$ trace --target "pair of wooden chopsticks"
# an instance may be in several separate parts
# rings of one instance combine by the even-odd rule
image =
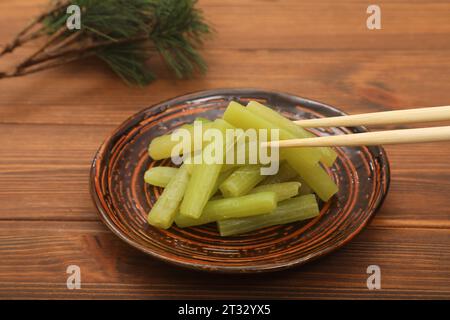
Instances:
[[[405,129],[342,135],[301,139],[296,139],[270,142],[265,144],[267,146],[277,146],[281,148],[298,147],[316,147],[339,146],[362,146],[416,143],[446,141],[450,140],[450,126],[444,126],[440,127],[436,127],[412,129]],[[450,120],[450,106],[444,106],[440,107],[423,108],[363,114],[295,121],[299,126],[307,128],[316,127],[360,126],[379,125],[405,124],[409,123],[441,121]]]

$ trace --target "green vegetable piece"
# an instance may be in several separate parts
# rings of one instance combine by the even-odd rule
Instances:
[[[203,163],[193,165],[192,172],[185,195],[180,208],[180,214],[183,215],[194,218],[199,218],[207,202],[212,195],[223,164],[209,164]]]
[[[214,196],[219,190],[220,185],[233,173],[233,170],[229,170],[227,171],[223,171],[220,173],[215,185],[212,192],[211,191],[211,196],[210,198]]]
[[[146,183],[156,186],[165,188],[169,182],[171,178],[173,178],[179,169],[172,167],[153,167],[146,172],[144,178]],[[219,176],[215,186],[213,190],[213,194],[216,194],[218,190],[220,185],[232,174],[233,170],[230,170],[221,172]],[[186,169],[189,171],[190,166],[185,165]]]
[[[260,170],[262,168],[258,165],[247,165],[237,169],[221,184],[219,188],[222,193],[225,197],[238,197],[244,195],[248,193],[257,185],[266,178],[266,176],[262,176]]]
[[[277,207],[277,195],[273,192],[261,192],[240,197],[232,198],[227,198],[209,201],[199,219],[194,219],[180,214],[176,216],[175,222],[177,226],[182,228],[206,224],[220,220],[233,218],[259,215],[271,212]]]
[[[189,175],[184,165],[182,166],[168,184],[161,195],[153,206],[148,216],[148,223],[156,227],[166,229],[170,228],[178,211],[178,208],[185,192],[189,179]]]
[[[313,192],[312,188],[308,186],[306,182],[301,177],[297,176],[295,180],[302,184],[299,190],[299,195],[305,195],[313,193]]]
[[[338,190],[337,186],[320,165],[316,156],[317,152],[312,155],[304,152],[309,148],[293,148],[280,150],[280,154],[283,159],[286,159],[289,164],[305,181],[323,201],[328,201]],[[244,107],[232,101],[229,105],[224,115],[224,119],[234,125],[245,129],[250,128],[272,128],[274,126],[258,116],[250,112]],[[281,129],[280,134],[280,139],[287,139],[296,138],[295,136]]]
[[[301,182],[288,182],[262,185],[255,188],[250,191],[250,194],[262,192],[274,192],[277,196],[277,201],[280,202],[293,197],[297,196],[299,193],[299,189],[301,186]]]
[[[272,123],[279,127],[280,129],[284,129],[292,134],[297,138],[306,138],[315,137],[315,135],[297,125],[293,122],[279,113],[270,108],[259,103],[255,101],[251,101],[247,106],[247,109],[251,112]],[[337,153],[331,148],[327,147],[318,147],[315,152],[320,152],[320,159],[322,163],[329,167],[332,166],[337,157]]]
[[[224,114],[223,118],[231,124],[235,126],[246,130],[249,129],[264,129],[268,130],[275,129],[279,130],[279,140],[294,139],[298,137],[289,132],[280,128],[272,123],[251,112],[241,105],[235,102],[231,102],[228,106]],[[317,163],[320,159],[321,154],[313,148],[290,148],[289,151],[290,152],[298,157],[298,161],[305,165],[309,164],[311,165]],[[271,140],[270,130],[267,137]]]
[[[159,160],[171,157],[173,148],[174,148],[181,142],[177,141],[172,141],[172,134],[165,134],[167,135],[160,136],[152,140],[149,146],[148,152],[151,157],[155,160]],[[188,131],[191,137],[191,151],[195,151],[195,144],[206,146],[203,140],[203,132],[208,129],[213,127],[213,122],[209,122],[207,123],[202,123],[202,131],[201,135],[194,135],[194,124],[187,124],[182,126],[174,131],[175,132],[180,129],[184,129]],[[183,150],[181,148],[180,155],[183,154]]]
[[[338,156],[337,152],[332,148],[330,147],[319,147],[320,152],[321,150],[322,155],[321,159],[321,163],[328,167],[332,167]],[[314,134],[307,132],[309,133],[311,138],[316,137]]]
[[[291,167],[295,170],[306,183],[323,201],[327,201],[338,191],[338,187],[324,169],[320,165],[319,163],[312,165],[304,164],[299,161],[295,153],[292,153],[287,150],[283,150],[282,152],[288,151],[285,154],[288,162]]]
[[[315,196],[311,194],[283,201],[277,205],[279,206],[272,212],[267,214],[249,217],[224,220],[218,221],[218,226],[221,236],[231,236],[245,233],[271,226],[285,224],[308,219],[315,217],[319,215],[319,208]]]
[[[146,183],[159,187],[166,187],[170,180],[175,176],[178,171],[178,169],[173,167],[164,167],[160,166],[162,167],[154,167],[146,171],[145,174],[144,179]]]
[[[308,148],[294,148],[288,149],[280,150],[280,157],[287,160],[289,164],[305,181],[323,201],[328,201],[338,190],[337,186],[320,165],[315,157],[317,153],[311,154],[304,151]],[[249,128],[273,128],[274,126],[265,120],[245,109],[246,108],[235,102],[231,102],[224,114],[224,119],[231,123],[232,125],[246,129]],[[280,139],[293,139],[297,137],[281,129],[280,134]]]
[[[277,174],[272,176],[268,176],[263,182],[262,184],[272,184],[285,182],[295,180],[298,175],[296,171],[286,162],[285,161],[280,164],[279,170]]]
[[[174,132],[181,129],[187,130],[187,131],[191,138],[191,144],[189,150],[192,153],[202,150],[197,146],[206,147],[210,142],[205,140],[204,133],[208,130],[214,128],[220,130],[224,135],[226,130],[234,127],[222,119],[217,119],[212,122],[206,119],[198,118],[202,124],[202,128],[201,132],[196,132],[195,129],[194,124],[186,124],[175,130]],[[179,141],[172,141],[172,133],[154,138],[150,144],[148,150],[150,156],[155,160],[159,160],[171,157],[173,149],[181,142]],[[185,153],[184,152],[183,148],[180,148],[180,155]]]
[[[232,171],[236,169],[245,165],[246,164],[227,164],[225,163],[222,168],[222,172],[227,172]]]
[[[185,195],[180,207],[180,215],[193,218],[200,218],[204,208],[210,197],[214,195],[214,189],[223,166],[223,163],[209,163],[203,161],[199,164],[192,164],[190,169],[191,170],[191,177],[189,181]],[[227,122],[221,119],[214,120],[214,128],[221,129],[221,132],[225,132],[224,130],[228,128],[233,128]],[[205,153],[210,147],[215,149],[214,141],[203,150]],[[222,153],[225,154],[226,145],[224,143]]]
[[[199,121],[203,123],[211,123],[212,121],[206,118],[202,117],[198,117],[194,120],[197,121]]]

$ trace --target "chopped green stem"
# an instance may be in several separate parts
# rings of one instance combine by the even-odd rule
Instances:
[[[195,119],[195,121],[199,121],[203,123],[211,123],[212,121],[206,118],[202,117],[199,117]]]
[[[297,138],[305,138],[316,137],[312,133],[302,128],[284,116],[268,107],[261,104],[255,101],[251,101],[247,106],[247,109],[251,112],[278,126],[280,129],[284,129],[292,134]],[[328,166],[328,167],[332,166],[337,157],[337,153],[331,148],[327,147],[319,147],[315,149],[321,154],[320,157],[321,162]]]
[[[254,129],[279,130],[279,140],[295,139],[297,137],[289,132],[280,128],[274,124],[259,116],[251,112],[241,105],[235,102],[231,102],[225,112],[223,118],[236,127],[244,129]],[[290,148],[289,152],[296,154],[298,161],[304,164],[316,164],[320,159],[321,154],[313,148]],[[271,139],[270,130],[268,133],[269,139]]]
[[[286,152],[286,158],[289,164],[300,176],[304,180],[308,186],[312,188],[317,195],[324,201],[328,201],[338,190],[338,187],[324,169],[323,169],[318,162],[314,165],[305,165],[299,161],[295,153]],[[287,151],[286,149],[281,152]]]
[[[198,218],[200,217],[207,202],[214,193],[218,178],[223,166],[223,163],[209,163],[204,160],[199,164],[195,164],[191,165],[192,172],[185,196],[180,207],[180,215],[193,218]],[[223,134],[227,128],[231,127],[227,122],[221,119],[214,120],[214,128],[220,129]],[[214,141],[203,150],[205,153],[210,147],[215,148]],[[224,156],[226,146],[224,143],[221,147],[223,147],[222,153]]]
[[[175,222],[177,226],[182,228],[206,224],[220,220],[233,218],[259,215],[271,212],[277,207],[277,195],[273,192],[261,192],[240,197],[232,198],[227,198],[209,201],[199,219],[194,219],[180,214],[176,217]]]
[[[268,176],[263,182],[262,184],[272,184],[286,182],[292,180],[298,176],[297,172],[286,162],[282,162],[279,168],[279,170],[277,174],[272,176]]]
[[[229,236],[241,234],[253,231],[259,229],[276,225],[285,224],[308,219],[315,217],[319,214],[318,204],[314,195],[307,195],[291,199],[281,202],[273,212],[267,214],[242,218],[224,220],[218,221],[218,226],[221,236]]]
[[[148,223],[156,227],[166,229],[170,228],[178,211],[180,203],[185,193],[189,178],[189,174],[185,166],[182,166],[166,187],[161,195],[153,206],[148,216]]]
[[[244,166],[237,169],[221,184],[219,188],[222,193],[225,197],[238,197],[244,195],[248,193],[266,177],[261,175],[261,167],[258,165],[247,165],[249,166]]]
[[[156,160],[159,160],[172,157],[172,150],[181,142],[176,140],[172,140],[172,134],[168,134],[166,135],[160,136],[152,140],[148,150],[151,157]],[[202,122],[202,131],[200,136],[194,134],[194,125],[190,124],[184,125],[174,131],[175,132],[181,129],[187,130],[188,133],[191,138],[191,142],[190,151],[195,152],[194,145],[204,145],[203,134],[204,131],[213,127],[213,122],[207,123]],[[180,149],[180,155],[183,154],[183,149]]]
[[[300,189],[299,190],[299,195],[305,195],[313,193],[313,190],[308,185],[301,177],[297,176],[296,179],[301,185]]]
[[[235,170],[236,169],[245,165],[246,164],[227,164],[225,163],[222,168],[222,172],[231,171]]]
[[[215,186],[221,170],[222,164],[209,164],[204,163],[193,165],[192,173],[189,182],[184,199],[183,200],[180,209],[180,214],[192,218],[198,218],[200,217],[207,202],[212,195]]]
[[[288,182],[262,185],[255,188],[250,191],[251,194],[255,193],[266,192],[274,192],[277,196],[277,201],[280,202],[296,196],[299,194],[299,189],[301,186],[301,182]]]
[[[221,186],[223,182],[228,179],[228,178],[233,172],[233,170],[229,170],[225,171],[222,171],[219,175],[215,185],[211,193],[211,197],[210,198],[214,196],[219,190],[220,184]]]
[[[144,179],[146,183],[159,187],[166,187],[170,180],[175,176],[178,171],[178,169],[173,167],[164,167],[160,166],[162,167],[154,167],[146,171],[145,174]]]
[[[317,152],[310,154],[310,148],[293,148],[279,151],[282,158],[287,160],[289,164],[305,181],[317,194],[322,200],[327,201],[339,190],[334,182],[323,169],[318,162]],[[234,125],[245,129],[250,128],[277,128],[273,124],[250,112],[244,107],[237,103],[231,101],[224,115],[224,119]],[[281,129],[280,134],[280,140],[296,138],[293,134],[287,132]]]
[[[267,115],[266,112],[260,112],[256,113],[254,108],[245,107],[235,102],[231,102],[224,114],[224,118],[226,121],[228,117],[236,121],[246,129],[250,128],[259,129],[278,129],[280,134],[279,135],[280,140],[296,139],[297,136],[279,125],[279,121],[271,114]],[[312,163],[316,162],[320,160],[321,154],[316,148],[296,148],[299,155]],[[269,108],[265,107],[269,111],[278,114]],[[236,126],[231,120],[228,121]],[[240,120],[239,117],[243,117]]]

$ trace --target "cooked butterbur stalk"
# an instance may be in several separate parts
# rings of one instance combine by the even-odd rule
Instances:
[[[245,164],[228,163],[224,163],[223,167],[222,168],[222,172],[225,172],[232,171],[238,168],[239,167],[241,167],[245,165]]]
[[[297,182],[288,182],[272,184],[269,184],[258,186],[251,190],[249,194],[264,192],[274,192],[277,196],[277,201],[279,202],[296,196],[299,194],[299,190],[301,186],[301,182]]]
[[[177,168],[171,167],[166,167],[160,166],[162,167],[153,167],[145,172],[145,174],[144,179],[146,183],[159,187],[166,187],[167,185],[170,181],[176,174],[178,170]]]
[[[291,121],[275,111],[270,108],[263,105],[255,101],[251,101],[246,108],[250,113],[259,117],[272,124],[272,126],[282,130],[282,132],[286,133],[286,137],[280,136],[281,140],[287,139],[291,139],[291,137],[300,138],[304,138],[308,137],[308,131],[305,130],[296,125]],[[315,147],[313,148],[307,148],[304,150],[310,157],[314,157],[317,159],[321,159],[322,155],[320,148]]]
[[[159,160],[171,157],[173,149],[181,142],[176,140],[172,140],[172,133],[170,134],[162,135],[152,140],[149,146],[148,151],[150,156],[155,160]],[[202,132],[200,132],[200,135],[194,134],[194,124],[187,124],[182,126],[174,131],[175,133],[179,130],[187,130],[187,132],[191,138],[190,152],[195,152],[195,146],[200,145],[204,146],[203,137],[203,132],[208,129],[213,127],[213,122],[202,122]],[[184,150],[181,148],[179,154],[183,154]]]
[[[180,208],[180,214],[193,218],[197,218],[201,215],[205,205],[211,196],[215,186],[221,170],[222,164],[208,164],[204,162],[200,164],[194,164],[192,167],[192,172],[185,195]]]
[[[242,165],[228,164],[224,163],[222,166],[221,171],[221,173],[229,172],[230,174],[236,169],[239,167],[244,166]],[[185,165],[187,166],[189,173],[192,173],[194,167],[194,163],[193,162],[185,161]]]
[[[269,140],[272,140],[271,130],[278,130],[279,135],[278,140],[296,139],[296,136],[289,132],[280,128],[274,124],[251,112],[245,107],[235,102],[231,102],[228,106],[224,114],[223,118],[228,122],[234,126],[245,130],[250,129],[254,129],[258,130],[263,129],[268,130],[268,136]],[[320,160],[321,154],[314,148],[292,148],[287,151],[296,154],[298,161],[304,164],[315,164]]]
[[[319,208],[315,196],[311,194],[283,201],[284,202],[279,203],[277,208],[270,213],[262,215],[224,220],[221,220],[217,223],[221,236],[229,236],[241,234],[253,231],[259,229],[276,225],[285,224],[308,219],[315,217],[319,215]]]
[[[321,159],[321,163],[328,167],[332,167],[338,156],[337,152],[332,148],[330,147],[319,147],[319,151],[320,150],[322,154]],[[313,138],[316,137],[315,135],[309,132],[308,131],[309,137],[309,138]]]
[[[323,201],[328,201],[337,191],[337,187],[334,182],[323,169],[318,162],[317,152],[312,155],[307,151],[311,148],[293,148],[280,150],[280,154],[289,164],[305,181]],[[273,128],[274,126],[258,116],[249,112],[246,108],[235,102],[231,102],[225,112],[224,118],[233,125],[246,129],[249,128]],[[281,139],[289,139],[295,136],[281,129],[280,134]]]
[[[295,153],[286,152],[286,158],[289,164],[299,175],[314,192],[325,202],[329,200],[338,190],[337,186],[332,179],[322,167],[317,163],[314,165],[305,165],[299,162],[295,154]]]
[[[211,123],[212,121],[206,118],[202,117],[198,117],[194,120],[197,121],[204,123]]]
[[[252,101],[247,105],[247,109],[251,112],[257,115],[274,124],[280,128],[285,130],[296,136],[296,138],[305,138],[316,137],[312,133],[300,127],[290,120],[274,110],[256,101]],[[320,153],[320,159],[322,163],[329,167],[332,166],[337,157],[337,153],[331,148],[327,147],[317,147],[315,151]]]
[[[169,182],[171,178],[173,178],[179,169],[174,167],[153,167],[145,172],[144,179],[146,183],[159,187],[165,188]],[[218,179],[215,186],[213,190],[213,196],[218,190],[220,185],[232,174],[233,170],[228,170],[226,171],[222,171],[219,175]],[[186,164],[185,166],[189,173],[191,173],[190,169],[192,168],[191,166]]]
[[[180,207],[180,215],[193,218],[199,218],[201,215],[206,204],[212,195],[217,182],[218,178],[223,166],[223,158],[219,161],[209,163],[204,157],[199,164],[194,163],[191,168],[192,170],[191,175],[184,198]],[[224,130],[228,128],[233,128],[227,122],[221,119],[214,120],[214,128],[221,129],[221,132],[225,132]],[[219,153],[215,148],[214,142],[212,142],[203,150],[202,157],[210,150],[214,150]],[[222,149],[222,155],[224,155],[226,146],[224,143],[221,147]]]
[[[209,142],[205,140],[204,133],[208,130],[214,128],[220,131],[224,134],[226,129],[230,129],[233,127],[228,124],[225,124],[224,120],[220,119],[213,121],[203,118],[198,118],[194,121],[201,123],[201,127],[198,125],[196,130],[194,124],[186,124],[177,129],[172,133],[157,137],[151,141],[148,150],[150,156],[155,160],[159,160],[171,157],[174,150],[181,142],[180,140],[174,139],[172,135],[181,129],[186,130],[186,134],[190,137],[190,146],[188,151],[192,153],[196,152],[200,152],[202,148],[209,144]],[[183,155],[186,151],[182,148],[178,148],[178,155]]]
[[[269,159],[266,158],[272,156],[272,150],[268,149],[265,156],[261,154],[259,147],[260,134],[260,130],[257,130],[256,132],[246,135],[246,131],[242,129],[239,129],[239,132],[236,132],[234,137],[236,142],[234,148],[229,153],[227,159],[226,159],[230,166],[239,167],[239,166],[259,164],[268,164]],[[279,158],[278,161],[282,161]]]
[[[287,162],[283,161],[280,166],[278,173],[276,175],[270,176],[263,181],[260,185],[267,185],[281,183],[289,181],[296,181],[301,184],[298,193],[300,195],[305,195],[313,193],[313,191],[307,184],[298,174]]]
[[[299,175],[297,173],[287,162],[283,161],[280,166],[277,174],[270,176],[269,176],[261,183],[264,184],[272,184],[285,182],[293,180]]]
[[[301,184],[300,188],[299,189],[299,195],[303,195],[312,194],[313,192],[313,191],[301,177],[298,176],[294,179],[297,181]]]
[[[233,173],[233,170],[229,170],[225,171],[222,171],[219,175],[214,187],[211,193],[211,197],[210,198],[214,196],[219,190],[220,185]]]
[[[237,169],[221,184],[219,188],[222,193],[225,197],[238,197],[246,194],[262,181],[266,177],[261,175],[261,167],[258,165],[247,165]]]
[[[175,222],[177,226],[183,228],[193,226],[201,225],[221,220],[242,217],[259,215],[271,212],[277,207],[277,195],[273,192],[262,192],[239,197],[227,198],[209,201],[205,207],[203,212],[199,218],[195,219],[179,214],[176,217]]]
[[[189,179],[189,174],[184,165],[176,173],[174,177],[171,179],[161,195],[153,206],[148,216],[148,222],[149,224],[159,228],[166,229],[170,228],[178,211],[179,206],[185,192]]]

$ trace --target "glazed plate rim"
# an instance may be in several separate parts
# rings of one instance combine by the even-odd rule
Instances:
[[[374,147],[379,150],[382,171],[379,175],[384,177],[385,191],[380,193],[369,217],[354,230],[342,239],[325,248],[318,253],[314,253],[310,255],[284,262],[267,263],[263,265],[241,266],[214,265],[206,263],[202,263],[188,262],[176,259],[171,254],[167,255],[160,254],[149,248],[136,242],[120,230],[109,217],[104,208],[95,186],[96,174],[98,168],[97,164],[104,153],[109,148],[114,136],[121,132],[127,128],[139,125],[139,122],[135,123],[131,120],[138,118],[145,113],[152,115],[152,110],[158,110],[157,113],[162,112],[166,109],[159,110],[165,106],[174,105],[182,102],[187,104],[190,100],[199,99],[213,99],[215,96],[220,97],[227,96],[254,95],[258,94],[274,96],[294,101],[300,104],[310,104],[322,106],[342,115],[346,115],[346,113],[333,106],[313,100],[286,93],[269,90],[250,88],[226,88],[224,89],[218,89],[198,91],[178,96],[174,98],[163,101],[143,109],[129,117],[111,133],[96,152],[91,165],[90,174],[90,193],[101,220],[114,234],[131,246],[151,256],[170,264],[194,270],[223,273],[254,273],[278,271],[293,267],[298,266],[317,259],[339,249],[349,242],[365,228],[381,207],[389,191],[390,185],[390,167],[387,155],[383,147],[379,146]],[[370,131],[363,127],[353,127],[360,131]]]

